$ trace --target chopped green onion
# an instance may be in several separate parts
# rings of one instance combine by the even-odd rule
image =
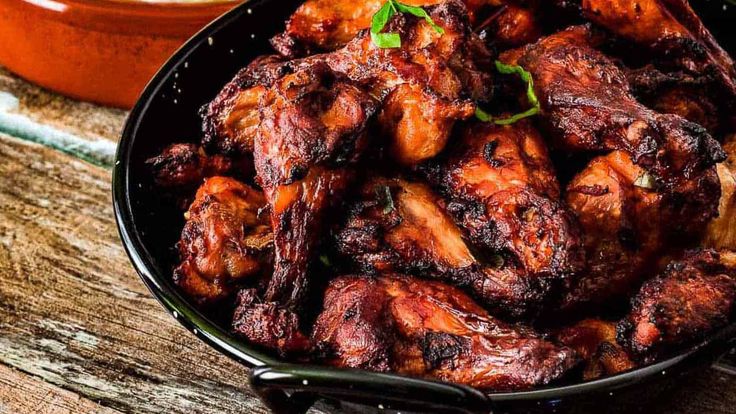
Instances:
[[[633,184],[638,187],[648,189],[654,189],[656,185],[656,177],[648,172],[644,172],[639,175],[636,179]]]
[[[381,8],[373,15],[370,30],[371,40],[378,48],[397,48],[401,47],[401,41],[399,33],[381,33],[391,17],[398,13],[407,13],[422,18],[438,33],[443,34],[445,30],[436,24],[425,10],[420,7],[412,6],[401,3],[395,0],[387,0]]]
[[[512,74],[517,74],[527,85],[526,93],[528,102],[532,107],[525,111],[506,118],[495,118],[480,108],[476,107],[475,115],[481,122],[492,122],[498,125],[510,125],[522,119],[536,115],[542,110],[538,99],[534,91],[534,86],[533,79],[530,73],[518,65],[507,65],[499,61],[495,61],[495,65],[498,72],[505,75]]]
[[[395,209],[395,205],[392,196],[391,191],[389,187],[385,185],[376,186],[375,190],[377,198],[383,207],[382,214],[389,214]]]

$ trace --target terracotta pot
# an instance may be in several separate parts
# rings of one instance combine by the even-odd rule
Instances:
[[[72,97],[123,108],[130,108],[154,73],[179,46],[211,20],[238,4],[241,0],[225,0],[179,3],[150,3],[134,0],[0,0],[0,64],[27,80]]]

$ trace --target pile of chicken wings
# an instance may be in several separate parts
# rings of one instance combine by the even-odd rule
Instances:
[[[199,306],[232,315],[232,330],[249,342],[294,360],[446,380],[489,390],[522,390],[564,380],[591,379],[632,369],[694,344],[731,320],[736,292],[736,212],[736,168],[726,158],[735,152],[736,69],[729,55],[722,50],[685,0],[405,0],[308,0],[286,21],[286,30],[272,39],[274,55],[262,56],[240,71],[202,111],[202,144],[173,144],[148,162],[157,185],[180,198],[186,222],[177,245],[180,259],[172,280]],[[377,43],[381,33],[398,35],[400,46]],[[386,23],[377,29],[375,16],[391,10]]]

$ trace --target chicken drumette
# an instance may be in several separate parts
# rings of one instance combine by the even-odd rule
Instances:
[[[239,285],[271,270],[272,246],[272,235],[266,214],[259,214],[266,205],[266,200],[261,192],[234,179],[218,176],[207,179],[197,192],[195,199],[185,215],[186,222],[178,246],[181,262],[174,272],[174,281],[183,291],[197,302],[203,304],[210,304],[224,298],[233,292]]]
[[[619,342],[623,343],[636,355],[646,361],[651,361],[665,352],[671,351],[684,344],[701,338],[718,328],[726,325],[733,313],[736,296],[736,254],[729,252],[717,252],[713,250],[687,252],[683,260],[670,263],[662,274],[644,284],[639,292],[632,300],[632,310],[618,325]]]
[[[513,265],[505,263],[502,256],[476,257],[464,239],[461,231],[442,206],[443,202],[426,184],[399,179],[375,178],[366,181],[359,195],[359,200],[349,208],[347,221],[337,232],[337,250],[365,271],[371,273],[397,271],[443,280],[468,290],[485,305],[499,313],[513,317],[528,316],[538,311],[546,299],[539,282],[519,272]]]
[[[512,125],[502,126],[478,123],[463,130],[450,153],[431,163],[426,169],[426,177],[438,186],[441,192],[449,201],[448,208],[466,231],[473,245],[487,255],[499,255],[505,260],[504,268],[517,275],[514,291],[520,292],[524,289],[532,289],[525,296],[539,299],[541,303],[528,303],[539,310],[542,300],[551,302],[571,285],[571,280],[584,266],[583,246],[577,221],[566,206],[561,202],[558,182],[542,138],[530,122],[523,120]]]
[[[262,345],[275,347],[284,352],[288,352],[277,332],[271,335],[263,327],[289,322],[290,326],[298,325],[296,314],[303,306],[308,284],[308,271],[322,233],[325,214],[341,200],[346,187],[351,181],[352,169],[365,147],[367,121],[377,109],[375,101],[348,81],[341,79],[324,64],[319,63],[303,68],[282,78],[266,91],[260,102],[260,119],[254,146],[254,156],[258,182],[263,189],[269,206],[274,247],[274,268],[262,304],[252,292],[242,294],[234,327],[240,333]]]
[[[529,328],[509,325],[495,319],[459,290],[439,282],[428,281],[392,274],[379,277],[344,276],[332,281],[326,292],[323,311],[317,320],[313,334],[313,340],[327,362],[336,366],[395,372],[413,376],[436,378],[489,390],[524,389],[548,383],[561,377],[577,363],[574,351],[563,346],[558,346],[544,340]]]

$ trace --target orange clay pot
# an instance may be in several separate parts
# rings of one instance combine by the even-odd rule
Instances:
[[[28,80],[71,97],[123,108],[131,108],[148,81],[171,54],[188,38],[213,19],[238,4],[241,0],[224,0],[183,3],[151,3],[134,0],[0,0],[0,65]]]

